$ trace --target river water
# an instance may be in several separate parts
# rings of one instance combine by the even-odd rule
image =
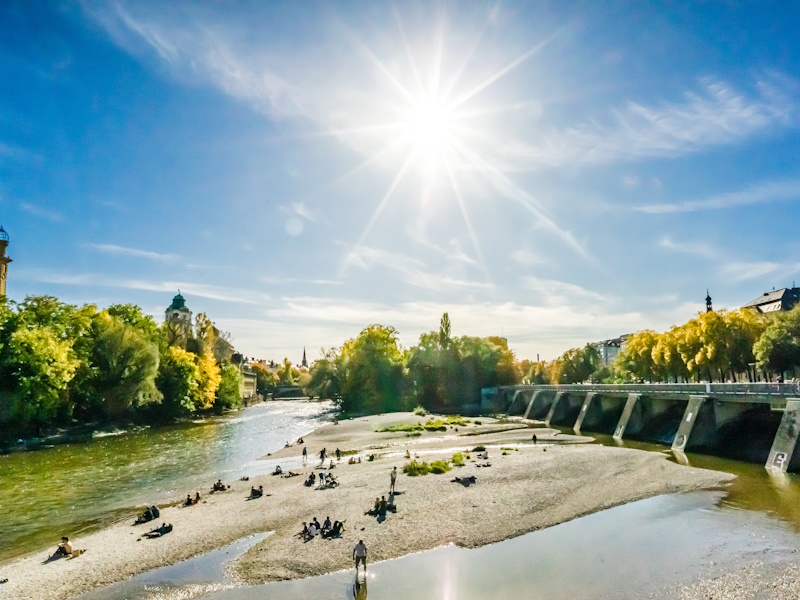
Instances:
[[[251,536],[222,549],[84,595],[85,600],[126,599],[167,600],[189,598],[216,600],[363,598],[396,600],[415,599],[475,600],[509,598],[576,598],[596,599],[680,598],[682,586],[704,577],[713,576],[757,562],[782,562],[800,557],[800,478],[796,475],[773,476],[761,466],[701,455],[674,456],[662,446],[633,442],[620,443],[607,436],[596,436],[599,443],[667,453],[675,462],[734,473],[738,477],[723,491],[706,491],[656,497],[607,510],[497,544],[469,550],[448,546],[372,565],[367,580],[355,581],[352,570],[302,580],[238,588],[225,577],[225,564],[266,535]],[[98,525],[89,515],[101,505],[105,523],[122,514],[129,518],[132,506],[166,496],[180,496],[195,484],[205,486],[218,476],[229,479],[272,469],[272,464],[257,458],[319,425],[329,407],[306,403],[271,403],[250,408],[234,416],[172,430],[146,431],[28,454],[28,467],[22,468],[23,454],[0,458],[6,483],[0,487],[0,506],[14,496],[7,488],[12,482],[4,468],[13,463],[18,473],[28,472],[29,485],[49,487],[45,474],[54,471],[59,483],[79,476],[84,500],[95,508],[91,511],[71,507],[66,519],[55,505],[44,510],[26,502],[27,522],[16,519],[17,527],[0,530],[21,539],[39,540],[43,534],[24,537],[31,526],[48,533],[47,542],[52,542],[52,529],[78,522],[87,529]],[[93,457],[73,464],[82,451]],[[49,519],[50,526],[41,526],[36,519]],[[66,475],[57,471],[63,467],[71,470]]]
[[[167,427],[149,428],[100,437],[86,443],[65,444],[34,451],[0,455],[0,561],[19,556],[52,544],[63,535],[76,537],[122,519],[128,519],[144,506],[182,498],[188,493],[208,488],[219,478],[226,481],[267,472],[270,466],[258,459],[317,427],[332,416],[333,403],[294,401],[276,401],[256,405],[236,413]]]

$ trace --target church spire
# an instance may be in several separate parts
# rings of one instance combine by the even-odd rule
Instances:
[[[710,296],[709,290],[707,288],[707,295],[705,299],[706,303],[706,308],[707,312],[711,312],[713,311],[712,304],[712,299]]]
[[[304,346],[303,355],[303,356],[301,364],[302,367],[307,368],[308,366],[306,355],[306,349]]]

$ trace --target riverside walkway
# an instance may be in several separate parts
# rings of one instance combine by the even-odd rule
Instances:
[[[794,452],[800,432],[800,383],[786,383],[625,384],[521,385],[493,388],[490,393],[484,392],[484,407],[513,414],[521,414],[527,419],[543,420],[549,426],[553,424],[571,426],[576,432],[587,431],[612,434],[615,439],[627,437],[670,444],[675,452],[696,451],[712,454],[742,454],[753,460],[764,460],[766,468],[778,471],[800,471],[800,456],[795,457]]]

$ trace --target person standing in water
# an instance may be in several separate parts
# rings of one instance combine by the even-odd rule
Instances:
[[[356,577],[358,574],[358,570],[359,562],[363,563],[364,569],[364,573],[366,576],[366,568],[367,548],[363,541],[364,540],[360,540],[355,546],[353,552],[353,557],[355,561],[356,571]]]

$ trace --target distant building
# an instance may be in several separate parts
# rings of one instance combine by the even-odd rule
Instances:
[[[301,367],[306,368],[308,368],[308,364],[306,354],[306,350],[304,346],[302,362],[301,363]]]
[[[796,287],[784,288],[763,293],[762,295],[744,305],[742,308],[752,308],[761,313],[766,313],[782,311],[787,311],[794,307],[800,300],[800,288]]]
[[[168,335],[168,342],[171,344],[177,343],[184,346],[191,336],[192,332],[192,311],[186,306],[184,298],[179,291],[165,311],[165,319]]]
[[[242,398],[248,400],[254,398],[257,394],[257,377],[250,365],[245,362],[241,365],[242,382],[241,380],[240,390]]]
[[[6,250],[9,244],[9,237],[6,231],[0,225],[0,296],[6,296],[6,290],[8,270],[8,264],[13,261],[6,256]]]
[[[597,342],[593,344],[600,354],[600,358],[604,367],[609,367],[614,361],[621,351],[626,341],[630,336],[630,334],[624,334],[619,337]]]

